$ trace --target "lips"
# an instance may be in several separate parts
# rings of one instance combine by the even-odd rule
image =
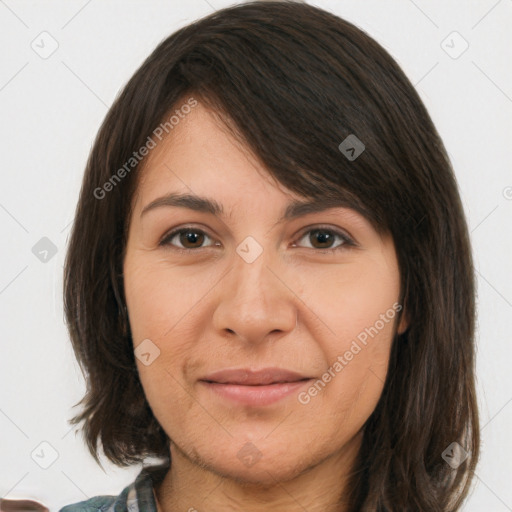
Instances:
[[[262,386],[281,383],[288,383],[297,382],[310,379],[311,377],[294,371],[278,368],[264,368],[259,370],[243,369],[226,369],[214,372],[200,379],[202,381],[213,383],[252,386]]]

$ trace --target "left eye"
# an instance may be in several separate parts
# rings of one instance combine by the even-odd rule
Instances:
[[[322,250],[322,252],[334,251],[349,246],[354,246],[355,244],[351,238],[343,232],[328,228],[318,227],[314,229],[310,229],[302,234],[299,240],[303,240],[309,234],[308,240],[310,244],[309,248]],[[203,244],[206,239],[211,239],[204,231],[194,228],[180,228],[166,235],[159,244],[161,246],[173,246],[179,250],[188,250],[204,248]],[[333,248],[332,244],[337,237],[342,242]],[[179,241],[180,246],[176,246],[173,240]],[[312,245],[311,239],[315,243],[319,243],[319,246]],[[216,242],[209,245],[220,245]]]
[[[325,228],[319,227],[314,229],[310,229],[301,236],[300,240],[309,235],[307,239],[308,241],[312,240],[319,243],[319,247],[312,245],[311,248],[316,249],[323,249],[323,252],[330,251],[334,251],[349,246],[353,246],[355,245],[352,239],[344,233],[330,228]],[[340,244],[334,247],[331,245],[337,236],[341,241]],[[329,245],[326,248],[325,244]]]

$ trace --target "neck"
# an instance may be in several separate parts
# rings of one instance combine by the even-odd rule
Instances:
[[[163,481],[155,487],[158,512],[172,512],[178,510],[197,512],[204,510],[215,512],[240,512],[261,512],[271,510],[283,512],[348,512],[345,494],[347,481],[358,453],[362,438],[361,433],[356,436],[339,452],[296,475],[292,480],[282,481],[273,474],[273,484],[261,484],[241,481],[215,472],[212,468],[201,465],[192,460],[171,442],[171,466]]]

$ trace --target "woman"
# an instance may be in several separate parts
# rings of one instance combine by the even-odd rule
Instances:
[[[249,3],[221,10],[176,32],[160,44],[130,80],[110,110],[97,137],[87,165],[65,266],[65,309],[73,346],[88,384],[82,412],[71,421],[83,424],[87,447],[98,462],[98,441],[108,459],[121,466],[143,462],[148,456],[162,459],[159,465],[143,468],[135,482],[116,497],[101,496],[61,509],[68,512],[89,506],[100,510],[317,511],[458,511],[469,489],[480,450],[474,379],[474,278],[467,226],[454,175],[440,137],[412,85],[384,49],[354,25],[314,6],[284,2]]]

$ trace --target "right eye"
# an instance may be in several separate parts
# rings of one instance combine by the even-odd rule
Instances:
[[[182,251],[187,251],[195,249],[201,249],[209,246],[201,246],[205,239],[205,238],[210,238],[208,234],[200,229],[192,227],[181,227],[166,234],[159,243],[159,245]],[[179,246],[175,245],[178,243],[182,245]],[[218,245],[216,242],[212,245]]]

